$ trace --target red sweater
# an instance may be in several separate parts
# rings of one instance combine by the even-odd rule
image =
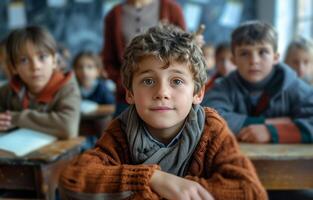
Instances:
[[[60,187],[72,192],[85,193],[116,193],[124,191],[131,191],[135,192],[130,199],[159,199],[159,196],[150,189],[149,182],[151,177],[155,169],[159,169],[159,165],[133,165],[130,157],[130,153],[126,136],[121,130],[119,120],[114,120],[97,144],[95,148],[83,154],[72,162],[63,172],[60,178]],[[260,200],[267,199],[267,195],[256,174],[253,166],[249,160],[239,152],[239,148],[237,143],[225,122],[213,109],[206,108],[206,121],[204,131],[192,157],[187,172],[186,178],[197,182],[210,192],[216,200],[221,199],[244,200],[242,199]]]
[[[120,73],[120,69],[122,62],[125,46],[126,48],[125,40],[122,34],[122,4],[119,4],[112,9],[108,14],[105,19],[105,23],[104,42],[102,53],[102,58],[104,66],[108,73],[110,79],[111,79],[116,83],[117,87],[117,99],[116,97],[117,102],[125,102],[125,91],[122,84]],[[171,0],[160,0],[160,21],[163,20],[185,29],[185,23],[182,11],[180,6],[175,2]]]

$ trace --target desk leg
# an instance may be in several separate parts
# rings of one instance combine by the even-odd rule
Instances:
[[[41,172],[37,175],[38,177],[37,181],[38,179],[37,193],[40,194],[44,194],[44,199],[49,200],[55,200],[55,196],[56,190],[58,187],[59,176],[62,171],[64,168],[70,161],[73,157],[72,155],[68,155],[68,157],[62,158],[62,159],[50,164],[47,164],[40,166],[41,170],[37,170]]]

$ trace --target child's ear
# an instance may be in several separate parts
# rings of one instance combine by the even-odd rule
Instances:
[[[194,95],[193,100],[193,104],[200,104],[202,102],[205,92],[205,86],[203,86],[198,93]]]
[[[279,63],[280,55],[279,53],[274,53],[274,63],[275,65]]]
[[[128,104],[134,104],[134,97],[132,91],[131,91],[127,89],[126,90],[126,100]]]

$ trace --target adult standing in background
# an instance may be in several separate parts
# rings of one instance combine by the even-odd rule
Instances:
[[[104,34],[104,43],[102,53],[102,60],[110,78],[115,82],[117,87],[116,94],[116,109],[115,116],[119,115],[128,105],[125,99],[125,90],[122,84],[120,72],[125,47],[134,36],[146,30],[150,27],[156,25],[161,21],[167,22],[177,26],[185,30],[186,28],[182,10],[179,4],[172,0],[126,0],[126,1],[115,6],[108,14],[105,18],[104,25],[105,29]]]

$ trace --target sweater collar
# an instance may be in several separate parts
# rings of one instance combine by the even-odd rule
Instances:
[[[72,76],[72,72],[69,72],[65,74],[61,72],[57,71],[55,71],[52,75],[49,82],[47,84],[43,89],[35,98],[37,102],[45,103],[49,103],[53,98],[55,94],[64,84],[68,82],[68,81]],[[14,76],[10,82],[10,86],[13,90],[18,95],[25,90],[25,85],[22,81],[19,76]],[[22,98],[23,98],[23,102],[25,101],[24,97],[28,99],[28,95],[24,94]]]

